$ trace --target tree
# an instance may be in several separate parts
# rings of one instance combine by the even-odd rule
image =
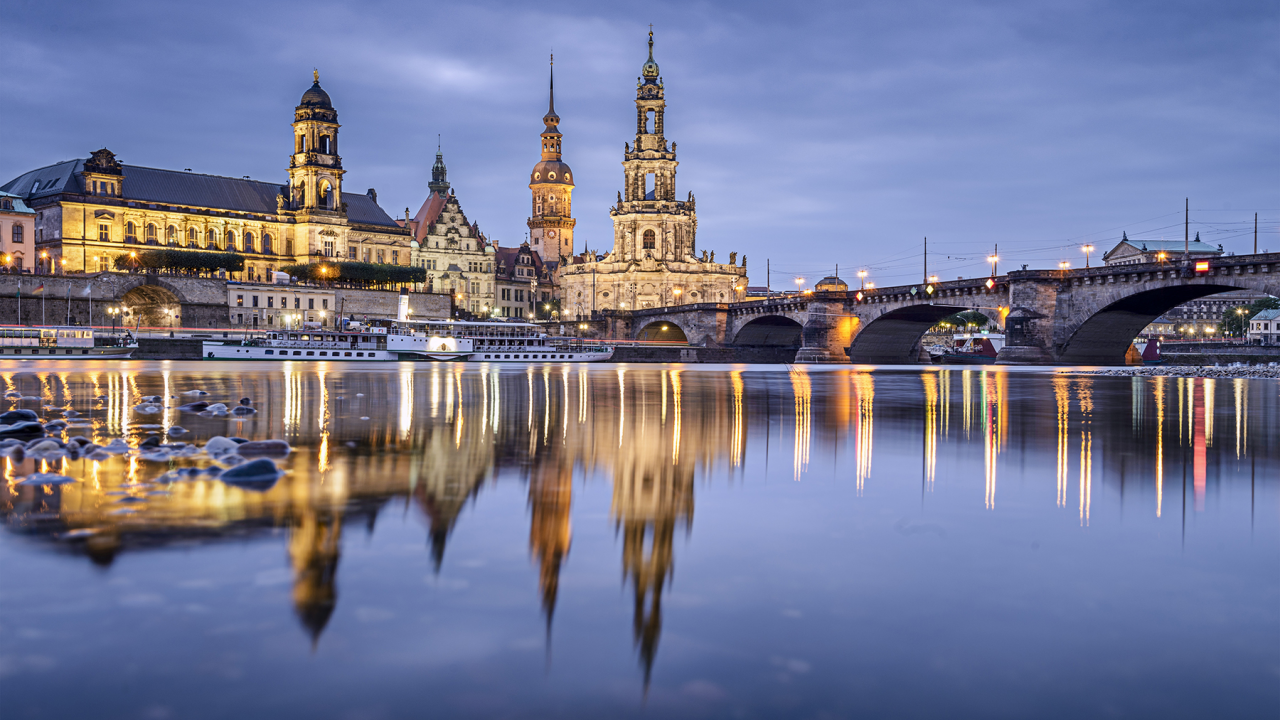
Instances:
[[[974,326],[971,330],[980,330],[986,328],[991,322],[987,316],[977,311],[964,311],[947,317],[937,323],[931,330],[935,332],[941,332],[950,329],[966,329],[970,325]]]
[[[330,281],[358,287],[365,287],[422,283],[426,281],[426,268],[371,263],[342,261],[340,262],[323,262],[284,266],[280,270],[300,279],[312,281]]]
[[[1243,337],[1247,333],[1248,325],[1252,318],[1262,311],[1272,309],[1280,309],[1280,300],[1274,297],[1260,298],[1249,305],[1228,309],[1224,312],[1222,320],[1219,325],[1219,329],[1224,337]]]
[[[129,270],[137,268],[152,269],[180,273],[213,273],[219,270],[230,272],[241,272],[244,266],[244,258],[236,253],[183,250],[164,248],[145,250],[118,255],[113,258],[113,266],[119,270]]]

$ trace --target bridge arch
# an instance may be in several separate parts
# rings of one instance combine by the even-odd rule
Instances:
[[[1123,364],[1128,348],[1141,331],[1157,318],[1181,304],[1211,295],[1249,288],[1234,284],[1182,284],[1143,290],[1116,300],[1086,315],[1078,325],[1067,329],[1065,338],[1059,345],[1057,359],[1061,364],[1086,365],[1106,365]]]
[[[853,337],[849,350],[850,360],[855,363],[881,364],[919,363],[920,349],[920,340],[929,329],[948,316],[973,309],[961,306],[922,304],[902,307],[887,312],[871,320],[866,320]]]
[[[176,288],[154,278],[148,278],[149,282],[143,280],[121,288],[122,292],[120,302],[129,313],[126,324],[131,325],[162,327],[171,325],[180,327],[183,315],[182,308],[184,298]]]
[[[651,342],[680,342],[685,343],[689,342],[689,336],[685,329],[680,324],[668,319],[652,320],[638,329],[633,338],[637,340]]]
[[[732,345],[745,346],[799,347],[802,345],[803,324],[785,315],[764,315],[753,318],[738,329],[732,340]]]

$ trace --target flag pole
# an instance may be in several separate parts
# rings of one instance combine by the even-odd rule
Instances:
[[[71,324],[70,319],[70,310],[71,290],[69,282],[67,287],[66,308],[66,319],[65,324],[69,326]]]
[[[18,300],[18,324],[22,326],[21,297],[21,277],[19,277],[18,282],[17,298]]]

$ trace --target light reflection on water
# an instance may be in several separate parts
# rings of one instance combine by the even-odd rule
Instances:
[[[523,496],[524,548],[536,574],[525,599],[536,603],[548,663],[557,636],[557,662],[535,672],[511,669],[510,650],[482,661],[454,653],[473,673],[439,683],[444,706],[466,713],[476,693],[510,698],[500,714],[644,712],[648,696],[667,714],[851,714],[855,708],[891,709],[902,715],[1000,714],[1001,703],[947,674],[947,643],[927,636],[887,637],[845,626],[860,604],[915,618],[920,596],[957,594],[968,608],[930,609],[939,628],[958,627],[1008,604],[987,621],[1013,635],[1006,647],[1051,656],[1049,674],[1079,670],[1061,651],[1075,641],[1021,629],[1058,624],[1079,633],[1077,610],[1036,609],[1029,595],[1053,589],[1088,605],[1104,598],[1127,616],[1156,592],[1199,591],[1211,567],[1239,591],[1204,611],[1242,617],[1230,631],[1275,638],[1277,585],[1277,388],[1275,382],[1178,378],[1123,378],[995,370],[597,365],[281,365],[120,363],[72,370],[53,363],[0,372],[1,390],[39,397],[46,419],[77,409],[85,422],[69,431],[101,443],[187,427],[186,442],[218,435],[287,439],[295,448],[282,481],[263,493],[209,479],[157,482],[162,473],[197,461],[148,462],[133,456],[47,465],[5,458],[1,557],[23,586],[0,591],[0,690],[54,681],[23,666],[22,616],[68,592],[108,593],[113,572],[157,589],[170,580],[153,563],[181,551],[187,571],[251,578],[262,571],[230,562],[218,548],[229,542],[287,559],[289,596],[239,589],[260,601],[286,604],[305,633],[296,642],[328,664],[290,655],[265,693],[286,697],[320,680],[369,707],[404,707],[343,681],[367,673],[343,654],[379,656],[379,641],[350,624],[328,633],[350,595],[399,605],[395,611],[357,605],[346,613],[360,621],[415,612],[395,597],[422,594],[413,563],[424,561],[434,588],[452,581],[508,586],[524,576],[503,563],[509,551],[474,539],[507,536],[513,516],[501,510],[512,491]],[[1128,711],[1182,711],[1232,696],[1241,710],[1258,709],[1264,664],[1280,668],[1276,648],[1254,647],[1218,669],[1226,678],[1189,699],[1154,669],[1167,663],[1158,644],[1136,654],[1133,687],[1097,678],[1092,689]],[[107,646],[67,644],[53,661],[72,666],[80,656],[105,680],[107,657],[152,654],[174,628],[157,614],[145,629],[120,637],[105,631],[118,607],[73,620],[83,635],[112,637]],[[467,591],[483,610],[461,638],[528,631],[522,597]],[[176,410],[197,387],[213,402],[252,398],[259,412],[246,421],[199,417]],[[1031,691],[992,670],[986,684],[1026,711],[1059,692],[1053,684]],[[783,596],[827,620],[793,638],[785,627],[806,610],[759,616],[762,599]],[[902,539],[937,534],[956,549],[944,571]],[[1145,562],[1165,568],[1161,581],[1137,590],[1114,578]],[[417,560],[358,548],[416,537],[427,549]],[[32,711],[85,709],[73,699],[33,694],[16,707]],[[630,648],[611,634],[620,570]],[[79,480],[59,487],[18,484],[29,473],[53,470]],[[670,670],[663,675],[664,624],[683,613]],[[343,580],[350,552],[390,571]],[[106,715],[137,716],[130,699],[107,692]],[[142,396],[170,397],[158,418],[133,412]],[[451,541],[463,533],[473,567],[449,564]],[[920,674],[941,674],[935,696],[916,696]],[[1124,627],[1109,641],[1137,647],[1151,639]],[[896,668],[904,643],[920,656],[914,674]],[[1092,711],[1088,682],[1066,710]],[[169,700],[174,716],[200,716],[200,706]],[[201,604],[229,603],[236,593],[211,589]],[[1028,566],[1023,547],[1056,544]],[[426,645],[443,635],[419,628],[404,631]],[[585,662],[595,685],[576,684],[572,674]],[[754,652],[767,667],[743,670],[743,657]],[[104,571],[76,575],[83,556]],[[709,527],[695,529],[695,494]],[[1230,644],[1201,638],[1212,656]],[[1002,648],[987,648],[986,658],[1009,662]],[[1144,697],[1155,687],[1180,702]],[[860,668],[868,680],[849,685],[847,675]],[[207,659],[175,658],[192,671]],[[698,570],[676,574],[683,555]],[[1085,588],[1062,577],[1091,577]]]

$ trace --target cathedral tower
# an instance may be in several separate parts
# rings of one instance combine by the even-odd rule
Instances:
[[[313,75],[313,85],[304,94],[295,110],[295,120],[293,124],[294,150],[290,160],[289,179],[290,189],[289,208],[296,211],[342,211],[341,184],[344,172],[337,148],[338,123],[337,116],[329,95],[320,87],[317,70]]]
[[[573,231],[576,221],[572,216],[571,197],[574,186],[571,168],[561,160],[561,145],[562,135],[558,129],[559,118],[554,109],[554,78],[552,69],[549,96],[549,108],[543,120],[545,126],[541,136],[541,160],[531,172],[529,188],[532,192],[532,214],[528,221],[531,248],[546,260],[555,261],[573,254]]]

